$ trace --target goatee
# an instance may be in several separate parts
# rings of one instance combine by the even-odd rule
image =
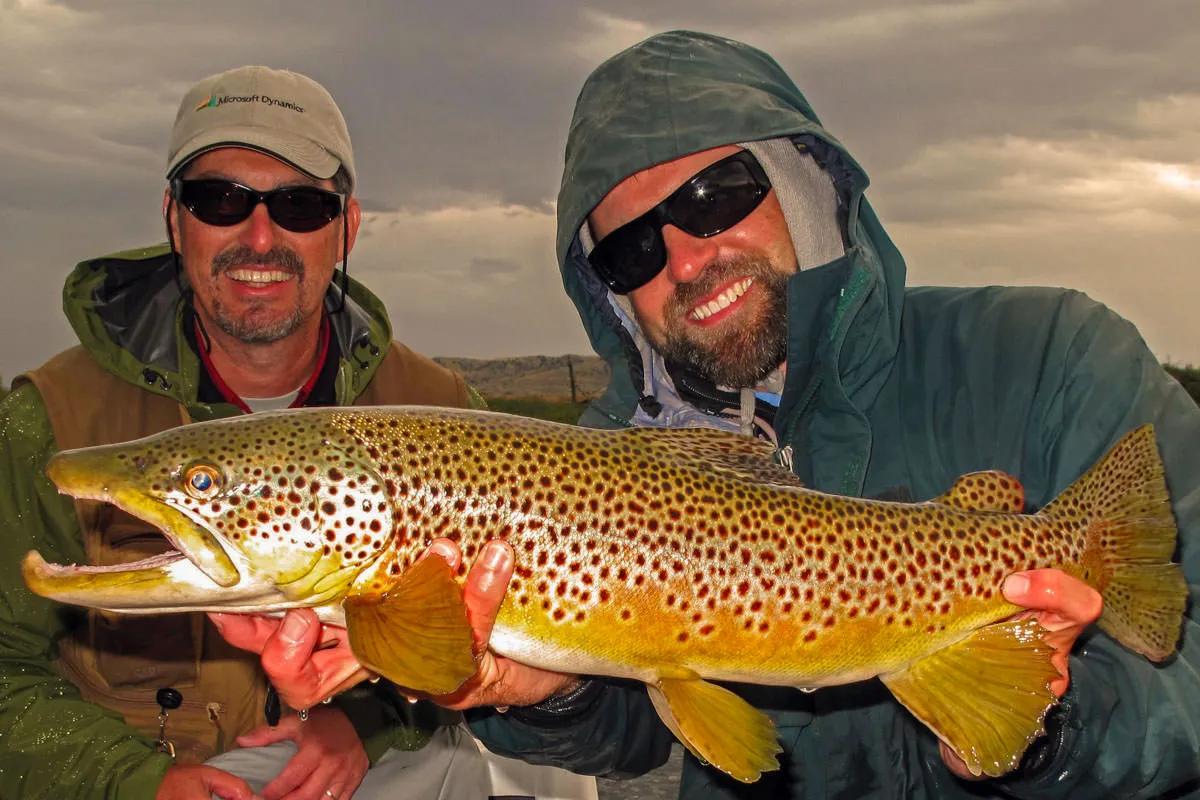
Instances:
[[[781,273],[767,258],[744,256],[711,263],[696,281],[679,284],[664,306],[664,340],[653,343],[667,359],[688,366],[718,386],[733,388],[751,387],[760,382],[787,358],[786,291],[789,274]],[[697,304],[724,283],[746,276],[754,281],[749,291],[758,295],[739,301],[745,306],[736,312],[741,316],[736,325],[726,321],[710,329],[691,324],[687,316]]]
[[[305,319],[301,302],[282,318],[263,318],[269,308],[265,304],[252,304],[245,314],[235,315],[223,307],[215,297],[210,311],[213,321],[219,329],[227,335],[246,344],[269,344],[286,338],[300,328]],[[302,258],[291,248],[277,246],[264,253],[257,253],[247,246],[235,246],[217,255],[212,261],[211,274],[215,280],[221,273],[238,267],[247,266],[280,270],[294,275],[299,286],[303,286],[305,266]]]

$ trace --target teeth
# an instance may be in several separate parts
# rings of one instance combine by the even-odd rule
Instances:
[[[280,282],[291,279],[291,275],[287,272],[275,270],[261,270],[235,269],[229,271],[229,275],[232,279],[245,282],[263,284]]]
[[[694,308],[689,315],[693,320],[701,321],[726,308],[743,295],[754,281],[754,278],[747,278],[734,284],[716,298],[705,304]]]

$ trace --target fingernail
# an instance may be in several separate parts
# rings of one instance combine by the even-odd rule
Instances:
[[[501,568],[508,556],[506,548],[502,545],[498,543],[490,543],[485,549],[482,560],[483,567],[494,570]]]
[[[1003,586],[1003,591],[1006,596],[1021,596],[1028,592],[1030,585],[1030,581],[1028,577],[1022,574],[1014,574],[1007,577]]]
[[[309,624],[307,619],[298,614],[287,614],[285,618],[280,630],[280,634],[283,639],[290,643],[295,643],[300,641],[306,632]]]

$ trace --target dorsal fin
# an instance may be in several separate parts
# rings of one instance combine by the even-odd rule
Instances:
[[[1025,500],[1025,491],[1020,481],[1013,476],[1001,471],[979,471],[965,474],[959,477],[948,491],[931,501],[969,511],[1012,513],[1020,513],[1024,510]]]
[[[779,486],[802,487],[802,482],[792,472],[775,461],[776,447],[768,441],[712,428],[665,429],[659,428],[636,428],[620,432],[622,436],[627,437],[648,451],[682,466],[694,468],[700,466],[726,472],[748,481]]]

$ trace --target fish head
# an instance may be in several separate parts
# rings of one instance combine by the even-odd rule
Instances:
[[[370,462],[339,429],[329,408],[258,414],[185,426],[126,443],[64,451],[51,458],[46,472],[61,492],[76,498],[110,503],[160,529],[175,551],[143,561],[106,567],[67,567],[49,564],[32,552],[24,565],[26,581],[35,592],[66,602],[135,613],[206,610],[274,611],[299,606],[318,606],[339,601],[353,578],[387,549],[392,523],[385,487]]]

